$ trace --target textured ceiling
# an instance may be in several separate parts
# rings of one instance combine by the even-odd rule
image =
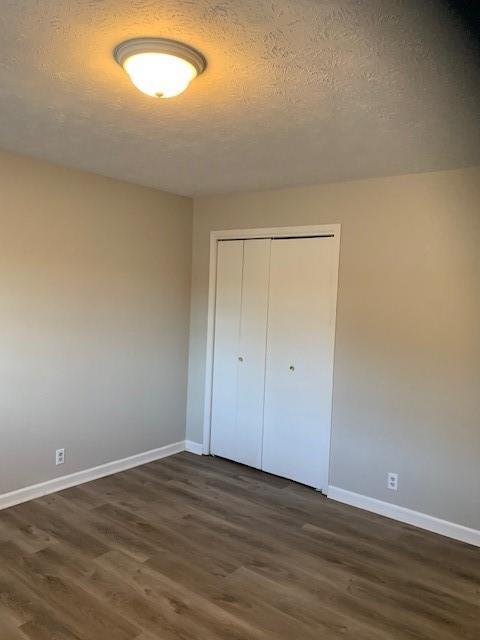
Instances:
[[[459,19],[440,0],[2,0],[0,16],[0,147],[107,175],[188,195],[307,184],[480,164],[480,66],[473,37],[468,38]],[[199,48],[208,59],[208,69],[181,97],[157,101],[138,92],[112,58],[111,51],[118,42],[131,37],[159,35],[183,40]]]

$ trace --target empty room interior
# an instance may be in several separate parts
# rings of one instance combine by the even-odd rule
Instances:
[[[480,640],[480,7],[466,0],[2,0],[0,15],[0,640]]]

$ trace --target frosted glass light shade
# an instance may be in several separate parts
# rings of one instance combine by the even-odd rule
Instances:
[[[196,76],[203,72],[206,66],[206,60],[199,52],[185,44],[170,40],[159,38],[140,38],[126,41],[117,46],[114,52],[115,59],[124,69],[135,86],[141,91],[149,96],[165,98],[173,97],[182,93]]]

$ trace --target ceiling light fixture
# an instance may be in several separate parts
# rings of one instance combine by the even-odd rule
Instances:
[[[113,54],[115,59],[124,69],[135,86],[145,94],[155,97],[167,98],[176,96],[183,92],[194,78],[206,69],[206,60],[202,54],[190,46],[173,40],[162,38],[134,38],[121,43],[114,50]]]

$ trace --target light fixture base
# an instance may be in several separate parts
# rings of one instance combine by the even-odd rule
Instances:
[[[113,55],[118,64],[122,66],[127,59],[132,56],[137,54],[155,52],[167,54],[180,58],[190,63],[195,69],[198,76],[204,71],[207,65],[205,57],[197,50],[190,46],[178,41],[170,39],[157,37],[143,37],[130,39],[121,43],[114,48]]]

